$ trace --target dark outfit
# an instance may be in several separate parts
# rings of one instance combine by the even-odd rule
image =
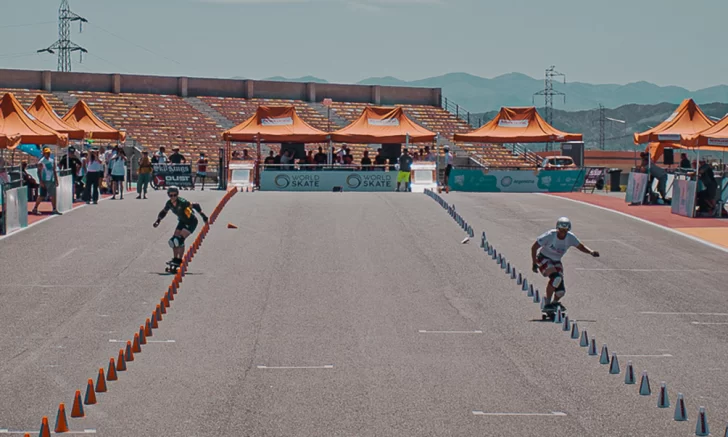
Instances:
[[[169,211],[172,211],[178,218],[177,230],[187,229],[191,234],[196,228],[198,224],[198,219],[194,214],[193,209],[201,212],[200,204],[194,204],[181,197],[178,197],[176,206],[172,204],[171,200],[167,201],[164,208],[159,215],[159,220],[163,219]]]

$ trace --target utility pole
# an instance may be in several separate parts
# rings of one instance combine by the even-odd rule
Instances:
[[[599,149],[601,150],[605,150],[605,127],[606,121],[605,108],[601,103],[599,106]]]
[[[563,77],[563,83],[566,83],[566,75],[555,70],[555,66],[550,66],[545,72],[545,88],[532,96],[532,100],[535,100],[535,96],[539,96],[543,95],[545,99],[545,116],[547,123],[553,125],[553,96],[563,96],[565,104],[565,98],[566,94],[562,92],[556,91],[553,88],[553,82],[555,77]],[[547,144],[547,150],[551,150],[552,143],[551,142]]]
[[[59,39],[53,44],[46,49],[42,49],[37,51],[39,53],[45,52],[53,54],[58,50],[58,64],[57,71],[62,72],[72,72],[71,57],[71,53],[76,51],[80,52],[80,63],[83,58],[83,53],[89,53],[86,49],[74,43],[70,40],[71,35],[70,22],[79,21],[80,27],[80,32],[82,32],[82,24],[88,22],[88,20],[72,12],[69,5],[68,0],[61,0],[61,4],[59,10]]]

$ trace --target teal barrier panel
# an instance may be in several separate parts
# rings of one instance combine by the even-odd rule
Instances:
[[[286,171],[268,170],[262,172],[260,176],[260,191],[331,191],[336,187],[341,187],[343,191],[376,192],[394,191],[396,187],[397,171],[386,172],[380,171]]]
[[[460,169],[454,168],[450,176],[450,186],[453,191],[474,192],[511,192],[515,193],[552,192],[569,192],[582,186],[585,178],[585,169],[567,170],[492,170],[470,169]]]

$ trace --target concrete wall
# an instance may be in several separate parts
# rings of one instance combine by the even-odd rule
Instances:
[[[44,72],[41,71],[0,69],[0,88],[34,89],[52,91],[86,91],[176,95],[251,98],[292,99],[319,102],[326,98],[344,102],[354,102],[390,105],[396,103],[409,104],[440,105],[441,89],[405,87],[386,87],[362,85],[325,84],[204,78],[185,78],[156,76],[113,74]]]

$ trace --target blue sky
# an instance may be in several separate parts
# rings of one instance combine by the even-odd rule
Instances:
[[[724,17],[728,16],[728,0],[698,0],[693,2],[669,0],[521,0],[515,1],[457,0],[70,0],[72,10],[91,21],[79,35],[78,25],[73,26],[72,39],[92,52],[81,65],[74,55],[74,71],[107,72],[208,77],[244,77],[256,79],[278,75],[289,77],[312,75],[334,82],[349,83],[373,76],[391,76],[411,80],[460,71],[488,78],[515,71],[542,79],[544,69],[553,64],[571,81],[621,84],[643,80],[662,85],[677,85],[693,90],[727,82],[728,57],[724,56]],[[60,0],[0,0],[0,38],[6,42],[0,50],[0,68],[56,69],[56,57],[32,52],[57,40],[57,13]]]

